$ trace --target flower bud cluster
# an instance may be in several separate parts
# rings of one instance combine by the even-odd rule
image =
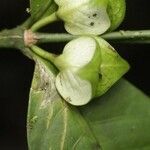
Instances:
[[[65,29],[71,34],[76,35],[80,35],[80,37],[69,42],[65,47],[61,55],[56,58],[54,62],[55,66],[60,70],[56,78],[56,87],[61,96],[70,104],[78,106],[87,104],[90,100],[105,93],[109,89],[129,68],[128,63],[123,59],[118,54],[111,45],[99,37],[95,36],[105,33],[107,31],[114,30],[121,22],[124,16],[125,10],[125,5],[124,0],[55,0],[56,4],[58,5],[57,16],[64,21],[65,25]]]

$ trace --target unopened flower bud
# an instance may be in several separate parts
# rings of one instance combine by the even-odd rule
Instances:
[[[89,102],[96,95],[99,78],[99,67],[101,63],[101,57],[100,48],[98,44],[94,38],[88,37],[81,37],[79,38],[74,40],[68,43],[65,47],[63,52],[60,56],[56,58],[55,63],[55,64],[60,71],[56,78],[56,87],[61,96],[68,102],[71,104],[76,105],[83,105]]]
[[[73,105],[77,106],[86,104],[95,97],[103,95],[113,84],[117,81],[128,71],[129,67],[128,63],[123,59],[118,54],[111,45],[104,40],[98,37],[90,37],[84,36],[71,41],[67,44],[64,49],[62,54],[55,59],[54,63],[60,72],[58,74],[56,78],[56,87],[61,96],[68,102]]]
[[[85,35],[89,34],[98,35],[102,34],[108,30],[112,30],[116,28],[122,21],[124,16],[125,10],[125,4],[124,0],[55,0],[55,1],[59,7],[58,11],[57,12],[58,17],[64,21],[65,23],[65,29],[70,33],[76,35]]]

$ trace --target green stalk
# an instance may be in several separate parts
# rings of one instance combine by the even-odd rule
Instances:
[[[19,27],[13,29],[3,30],[0,32],[0,48],[11,48],[18,49],[26,56],[31,59],[32,59],[33,55],[31,50],[28,48],[27,47],[25,44],[24,39],[24,31],[26,26],[22,25],[21,26],[17,26]]]
[[[42,57],[53,62],[55,57],[55,55],[49,53],[38,47],[32,44],[37,44],[35,43],[29,43],[32,45],[25,45],[24,40],[24,36],[25,26],[20,26],[14,29],[4,30],[0,32],[0,47],[9,48],[14,48],[18,49],[25,55],[30,58],[32,58],[32,51]],[[106,40],[107,40],[119,43],[127,43],[134,44],[132,43],[145,44],[150,44],[150,30],[142,30],[140,31],[121,31],[109,33],[100,36]],[[33,33],[33,40],[37,41],[37,43],[59,42],[67,42],[73,39],[79,37],[72,35],[63,33],[57,34],[38,33]],[[32,48],[27,48],[30,47]]]
[[[32,32],[36,31],[41,28],[49,24],[58,20],[57,15],[56,17],[56,13],[55,13],[51,14],[51,15],[41,19],[41,20],[38,21],[34,24],[33,25],[31,28],[31,31],[34,31]]]
[[[14,29],[8,30],[4,30],[0,32],[0,47],[7,48],[19,48],[24,47],[24,42],[23,37],[24,31],[20,28],[19,27]]]
[[[52,62],[54,62],[54,61],[56,57],[56,55],[48,52],[39,47],[35,45],[31,45],[33,46],[30,46],[30,49],[35,53],[41,57]]]
[[[108,33],[101,36],[105,39],[108,40],[110,40],[115,42],[119,42],[132,43],[144,43],[142,44],[146,43],[146,44],[150,43],[150,30],[146,30],[132,31],[126,31],[120,30],[122,31]]]
[[[51,42],[49,43],[56,42],[67,42],[72,40],[78,37],[78,36],[73,35],[64,33],[35,33],[35,36],[38,41],[38,43],[47,43]]]
[[[150,44],[150,30],[141,30],[137,31],[121,31],[109,33],[102,35],[100,36],[106,40],[119,43],[131,43],[146,44]],[[63,33],[59,34],[60,33],[53,34],[49,33],[51,34],[45,33],[35,33],[36,38],[38,39],[38,43],[42,43],[55,42],[67,42],[73,39],[79,37],[77,36],[76,36],[68,34]]]
[[[107,40],[119,43],[137,43],[142,44],[140,43],[150,44],[150,30],[141,30],[137,31],[121,31],[109,33],[100,36],[106,40]],[[21,49],[25,47],[24,40],[24,28],[20,27],[16,27],[18,28],[8,30],[4,30],[0,32],[0,47],[10,48],[14,48]],[[34,33],[34,37],[35,37],[38,43],[58,42],[67,42],[73,39],[79,37],[73,35],[62,33],[58,34],[38,33]]]

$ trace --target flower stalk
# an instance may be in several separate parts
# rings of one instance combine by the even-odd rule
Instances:
[[[34,53],[43,58],[51,62],[54,62],[56,55],[48,52],[39,47],[35,45],[31,45],[33,46],[30,46],[30,48]]]
[[[49,24],[58,20],[57,15],[56,17],[56,13],[55,13],[51,14],[51,15],[41,19],[34,24],[33,25],[31,28],[31,29],[33,32],[36,31],[44,26],[45,26]]]
[[[118,43],[129,43],[150,44],[150,30],[146,30],[132,31],[126,31],[120,30],[122,31],[119,31],[108,33],[101,35],[101,38],[104,38],[106,40]],[[79,37],[77,36],[64,33],[59,33],[61,34],[57,33],[52,34],[46,33],[35,33],[35,35],[38,41],[38,43],[42,43],[59,42],[67,42],[74,39],[75,38]]]

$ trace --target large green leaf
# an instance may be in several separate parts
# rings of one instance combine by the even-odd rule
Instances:
[[[30,7],[31,15],[34,20],[35,21],[42,17],[45,17],[51,14],[55,11],[56,11],[57,7],[57,6],[54,2],[54,0],[30,0]]]
[[[82,114],[89,124],[91,129],[92,129],[94,134],[101,144],[102,150],[150,150],[150,98],[146,96],[140,91],[131,84],[124,80],[120,80],[113,88],[98,100],[94,101],[88,105],[84,107],[80,108]]]
[[[55,75],[57,74],[57,70],[49,63],[37,57],[35,71],[31,89],[30,96],[28,115],[28,142],[30,150],[85,150],[131,150],[150,150],[150,99],[132,85],[125,80],[121,80],[103,96],[83,107],[75,107],[68,104],[59,96],[56,90],[55,85]]]
[[[53,67],[44,60],[38,58],[36,61],[36,65],[35,70],[33,81],[30,94],[30,98],[28,116],[28,121],[27,125],[28,129],[28,142],[30,150],[69,150],[71,149],[100,150],[100,146],[90,129],[86,122],[76,108],[69,105],[59,96],[56,90],[54,80],[55,79],[54,72],[50,71]]]

